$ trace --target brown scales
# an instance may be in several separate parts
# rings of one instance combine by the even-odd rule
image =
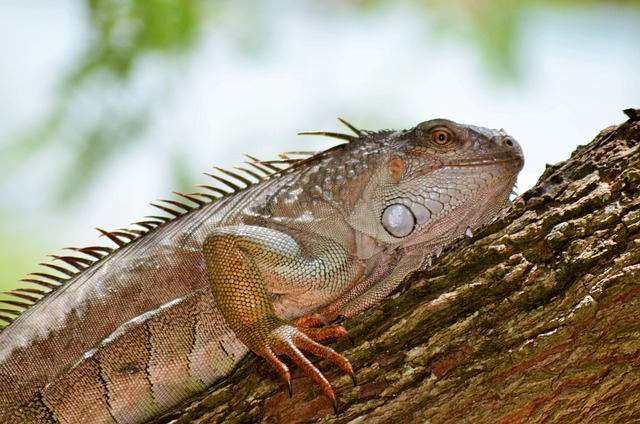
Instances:
[[[0,332],[33,305],[106,257],[129,243],[142,237],[169,222],[205,205],[244,190],[267,178],[272,178],[284,172],[291,170],[315,160],[327,153],[327,151],[319,152],[298,151],[281,153],[276,160],[261,160],[245,153],[249,161],[243,162],[259,172],[243,167],[233,167],[251,178],[249,179],[236,172],[217,167],[213,168],[224,176],[208,173],[204,173],[230,189],[223,189],[219,187],[203,184],[196,185],[209,192],[173,193],[185,200],[161,199],[159,203],[150,204],[171,216],[147,216],[144,220],[132,223],[133,228],[121,228],[109,231],[97,227],[100,235],[106,237],[115,244],[115,248],[107,246],[67,247],[62,249],[73,251],[74,255],[59,255],[49,254],[53,261],[63,261],[64,265],[48,262],[42,262],[38,264],[54,271],[30,273],[19,282],[37,285],[45,289],[26,287],[0,292],[0,295],[9,296],[9,299],[0,299],[0,306],[10,305],[12,309],[0,308]],[[338,133],[321,131],[298,133],[302,135],[319,135],[336,138],[351,142],[364,135],[371,135],[376,132],[361,130],[339,117],[340,122],[354,132],[356,136]],[[241,182],[244,186],[234,183],[231,178]],[[335,150],[343,145],[338,145],[328,150]],[[302,156],[302,158],[293,158],[289,155]]]

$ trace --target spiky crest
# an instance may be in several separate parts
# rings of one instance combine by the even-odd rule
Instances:
[[[368,132],[359,129],[354,126],[342,118],[338,118],[339,121],[346,126],[356,134],[356,136],[354,136],[347,134],[333,132],[319,131],[311,131],[297,133],[300,135],[318,135],[330,137],[345,140],[348,142],[352,142]]]
[[[320,158],[344,145],[338,145],[321,152],[296,151],[280,154],[277,160],[260,160],[248,154],[244,155],[250,160],[243,162],[256,171],[243,167],[234,167],[235,171],[214,167],[220,175],[204,173],[230,189],[226,189],[204,184],[196,186],[207,191],[187,193],[173,192],[183,200],[164,200],[151,204],[171,216],[148,216],[143,220],[134,222],[131,228],[124,228],[108,231],[97,227],[98,232],[116,245],[116,247],[102,246],[68,247],[62,249],[74,252],[68,255],[47,255],[54,261],[61,261],[65,266],[45,261],[39,264],[53,271],[29,273],[21,282],[38,286],[40,288],[26,287],[0,293],[8,298],[0,299],[0,306],[9,306],[13,308],[0,308],[0,331],[10,324],[26,310],[36,304],[45,297],[124,246],[156,230],[171,221],[227,196],[241,192],[263,180],[273,178]],[[354,132],[357,136],[328,132],[305,132],[299,134],[310,134],[327,136],[341,139],[351,142],[371,132],[360,130],[339,117],[338,119]],[[300,157],[292,159],[291,155]],[[239,182],[241,186],[229,179]]]

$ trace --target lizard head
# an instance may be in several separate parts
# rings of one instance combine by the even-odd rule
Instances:
[[[351,213],[350,224],[356,229],[385,244],[408,246],[421,243],[433,249],[446,245],[464,234],[491,221],[506,204],[524,162],[523,153],[518,143],[503,131],[458,124],[448,120],[438,119],[421,123],[410,130],[388,134],[379,150],[380,154],[376,159],[379,172],[371,179]],[[373,223],[370,216],[376,216],[377,222]]]

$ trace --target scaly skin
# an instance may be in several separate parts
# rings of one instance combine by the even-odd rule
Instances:
[[[341,325],[323,325],[342,317],[349,318],[383,299],[407,276],[467,231],[489,222],[506,203],[524,159],[519,144],[502,132],[458,124],[445,120],[427,121],[408,131],[357,132],[358,137],[330,134],[351,141],[305,160],[234,193],[203,204],[137,237],[115,232],[106,234],[117,241],[125,237],[134,239],[104,257],[91,247],[83,252],[101,259],[77,264],[73,258],[62,259],[82,270],[71,274],[69,280],[28,308],[0,333],[0,422],[85,422],[128,423],[143,422],[166,411],[230,373],[249,349],[268,360],[288,383],[289,371],[277,356],[285,353],[317,383],[336,406],[332,386],[299,349],[330,360],[355,379],[349,360],[317,341],[349,336]],[[13,294],[22,299],[40,296],[19,292]]]

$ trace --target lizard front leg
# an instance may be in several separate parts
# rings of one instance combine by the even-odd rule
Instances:
[[[333,325],[320,328],[309,328],[295,325],[277,315],[272,299],[272,294],[291,299],[313,299],[320,304],[328,302],[340,293],[341,288],[349,285],[358,273],[357,267],[339,244],[330,240],[306,234],[304,238],[310,242],[303,246],[288,234],[272,229],[255,226],[234,226],[216,229],[208,236],[203,245],[203,252],[208,269],[209,281],[213,295],[226,321],[238,338],[257,354],[265,358],[279,373],[285,381],[291,394],[290,372],[287,366],[276,356],[280,353],[287,355],[318,384],[337,410],[336,397],[330,384],[318,369],[300,352],[300,348],[333,362],[356,381],[349,361],[329,347],[321,345],[317,341],[335,337],[349,337],[342,326]]]

